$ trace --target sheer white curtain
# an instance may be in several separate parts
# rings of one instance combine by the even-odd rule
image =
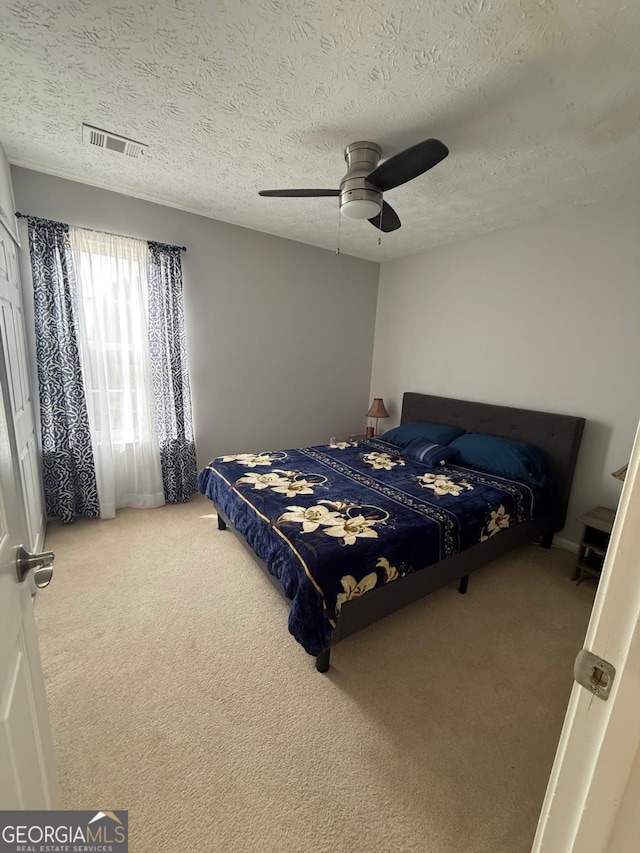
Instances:
[[[85,384],[95,462],[101,518],[114,518],[116,509],[124,507],[151,508],[165,503],[159,448],[155,430],[147,324],[147,281],[148,247],[143,241],[71,227],[70,234],[76,269],[80,323],[80,354]]]

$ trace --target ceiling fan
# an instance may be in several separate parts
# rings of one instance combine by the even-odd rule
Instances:
[[[400,219],[393,208],[383,200],[383,193],[416,178],[436,165],[448,155],[449,149],[438,139],[428,139],[402,151],[378,165],[382,150],[377,144],[365,141],[356,142],[347,146],[344,154],[348,169],[340,184],[340,189],[303,189],[261,190],[258,195],[265,197],[316,197],[337,196],[340,200],[340,211],[345,217],[363,220],[367,219],[378,229],[384,232],[391,232],[401,227]]]

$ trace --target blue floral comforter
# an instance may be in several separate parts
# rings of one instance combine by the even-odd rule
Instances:
[[[312,656],[328,647],[343,603],[409,573],[428,567],[514,525],[542,517],[546,504],[544,492],[522,483],[452,465],[437,469],[403,458],[396,447],[380,440],[373,440],[253,454],[237,454],[216,458],[198,475],[198,489],[222,508],[227,517],[278,579],[291,603],[289,630]]]

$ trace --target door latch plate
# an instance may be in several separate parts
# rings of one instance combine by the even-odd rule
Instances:
[[[616,672],[614,666],[586,649],[582,649],[576,657],[574,665],[574,680],[599,698],[607,701]]]

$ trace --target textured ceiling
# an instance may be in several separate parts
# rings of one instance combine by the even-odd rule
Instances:
[[[337,186],[345,170],[343,147],[362,138],[382,145],[383,159],[427,137],[439,137],[450,147],[450,156],[433,170],[384,196],[399,213],[404,226],[377,245],[377,232],[367,223],[341,220],[341,251],[375,260],[388,259],[544,216],[554,211],[627,193],[640,183],[640,3],[623,0],[282,0],[148,0],[134,3],[106,0],[0,0],[0,137],[13,163],[172,205],[226,221],[324,247],[336,248],[339,219],[337,199],[264,199],[257,196],[258,188]],[[151,145],[144,162],[82,145],[80,123],[85,121]]]

